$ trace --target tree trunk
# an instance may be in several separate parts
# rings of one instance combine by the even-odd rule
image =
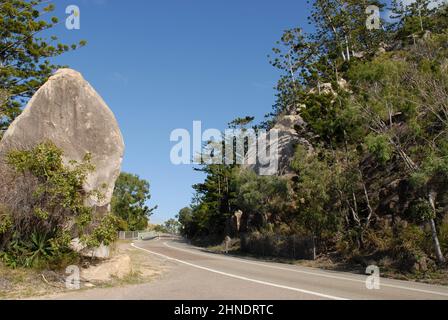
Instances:
[[[346,51],[347,55],[347,61],[350,61],[351,57],[350,56],[350,52],[348,39],[346,34],[345,36]]]
[[[439,239],[438,238],[436,226],[434,218],[431,218],[429,222],[430,223],[432,238],[434,243],[434,247],[437,259],[440,264],[445,263],[445,259],[442,252],[440,245]],[[435,195],[432,191],[429,194],[429,201],[433,211],[435,218],[436,214],[435,199]]]
[[[419,16],[421,31],[424,32],[423,23],[422,15],[420,6],[419,8]]]
[[[439,263],[445,263],[445,259],[442,253],[438,237],[435,223],[434,219],[431,219],[430,221],[431,231],[435,249],[436,256]]]

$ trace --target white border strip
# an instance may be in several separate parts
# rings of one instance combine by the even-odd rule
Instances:
[[[346,277],[336,276],[328,274],[306,271],[301,270],[297,270],[276,266],[269,265],[261,263],[253,262],[238,258],[233,258],[221,256],[218,254],[208,254],[180,248],[175,246],[168,245],[165,241],[164,245],[169,248],[190,253],[193,254],[211,257],[212,256],[219,259],[237,261],[243,263],[265,267],[275,269],[317,276],[347,281],[357,282],[365,284],[365,280],[355,279]],[[408,287],[404,286],[383,283],[385,282],[381,280],[381,287],[388,287],[398,289],[431,294],[436,295],[444,296],[448,297],[448,293]]]
[[[289,290],[320,297],[328,299],[337,300],[349,300],[344,298],[323,294],[307,290],[291,287],[263,281],[240,276],[204,267],[197,265],[181,260],[177,259],[158,253],[139,247],[132,243],[131,246],[133,247],[164,258],[170,260],[196,268],[229,277],[264,285]]]

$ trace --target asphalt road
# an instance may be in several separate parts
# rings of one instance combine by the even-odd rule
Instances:
[[[249,259],[237,258],[205,252],[199,248],[187,245],[179,240],[163,240],[136,241],[133,246],[157,259],[161,259],[170,265],[170,270],[158,279],[147,284],[127,286],[121,288],[99,289],[71,293],[61,296],[62,299],[157,299],[161,300],[176,299],[194,300],[199,299],[245,299],[249,300],[284,299],[292,300],[335,299],[448,299],[448,287],[428,285],[424,284],[380,278],[380,289],[368,289],[366,285],[367,276],[341,272],[326,271],[312,268],[277,263],[265,262]]]

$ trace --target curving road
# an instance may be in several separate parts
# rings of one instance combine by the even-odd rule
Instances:
[[[164,260],[171,265],[170,271],[151,283],[110,289],[97,289],[64,295],[62,299],[184,299],[188,300],[215,299],[273,300],[280,299],[305,300],[318,299],[334,299],[338,300],[353,299],[444,299],[448,300],[448,287],[435,286],[418,283],[386,279],[380,278],[380,289],[366,289],[366,276],[340,272],[326,271],[318,269],[225,256],[206,252],[182,242],[171,239],[160,240],[137,241],[131,245],[156,258]]]

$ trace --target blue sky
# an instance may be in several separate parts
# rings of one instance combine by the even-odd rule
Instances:
[[[152,198],[148,205],[159,205],[158,209],[151,219],[154,223],[160,223],[172,217],[183,207],[189,204],[193,194],[191,185],[203,180],[202,174],[193,171],[193,166],[170,164],[170,151],[174,143],[169,140],[171,131],[182,127],[192,132],[192,123],[196,120],[202,121],[203,130],[210,128],[225,129],[227,123],[239,116],[254,115],[259,122],[270,111],[275,99],[274,87],[280,73],[269,64],[267,57],[284,30],[298,26],[308,28],[307,18],[309,7],[304,0],[132,0],[56,0],[56,14],[62,22],[53,32],[67,43],[84,39],[89,42],[86,47],[58,58],[57,63],[66,64],[81,72],[101,95],[115,114],[124,136],[126,151],[122,169],[128,172],[135,173],[150,181]],[[65,27],[65,8],[73,3],[81,9],[81,29],[69,31]]]
[[[293,0],[167,0],[163,1],[133,0],[124,1],[116,0],[57,0],[55,14],[65,22],[65,8],[71,4],[79,5],[81,13],[81,30],[65,30],[65,23],[58,25],[54,33],[66,43],[83,39],[89,41],[86,47],[58,58],[57,63],[66,64],[81,72],[100,94],[115,114],[124,136],[126,151],[122,169],[127,172],[135,173],[150,181],[152,198],[149,204],[160,206],[151,218],[152,222],[159,223],[175,215],[183,207],[189,204],[193,194],[191,185],[202,180],[203,176],[188,165],[174,166],[170,160],[170,150],[175,143],[170,142],[170,132],[178,127],[191,131],[194,119],[202,121],[203,130],[210,128],[224,129],[227,123],[238,116],[255,115],[259,121],[270,111],[275,99],[274,86],[280,73],[269,64],[267,56],[284,30],[299,25],[307,25],[305,1]]]

